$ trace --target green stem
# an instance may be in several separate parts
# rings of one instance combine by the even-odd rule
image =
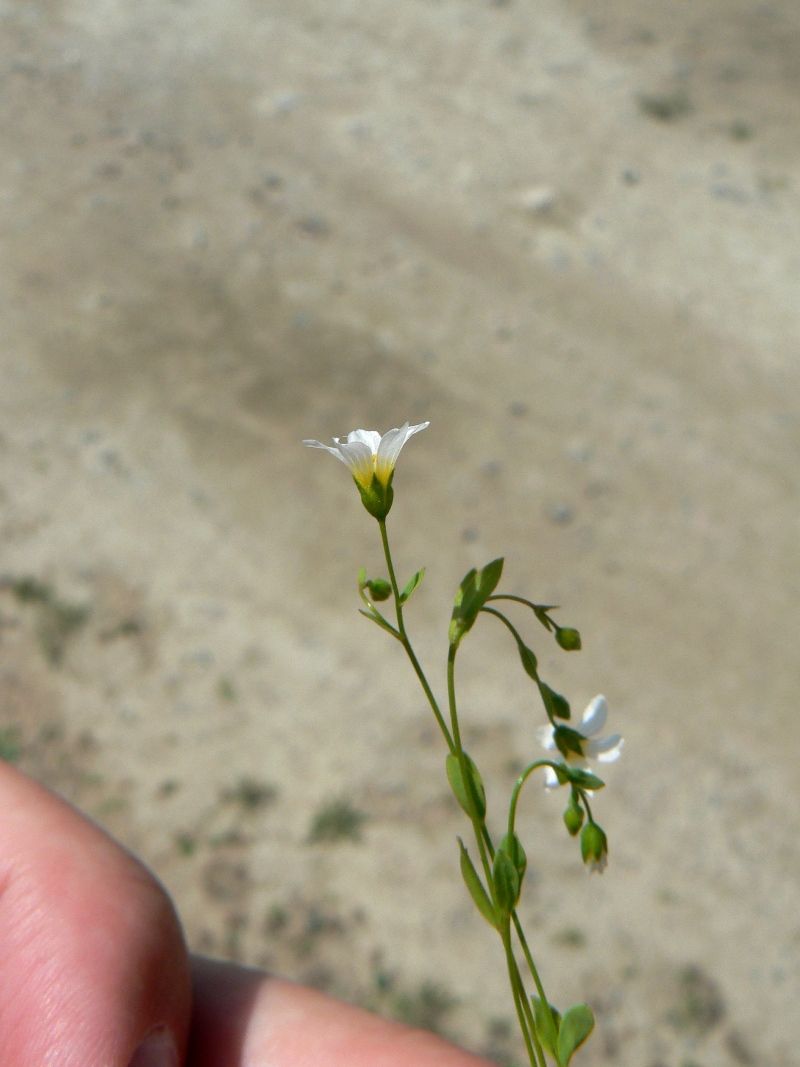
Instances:
[[[455,752],[453,740],[449,732],[435,697],[414,651],[406,631],[399,588],[397,581],[388,539],[385,519],[378,520],[381,533],[383,549],[393,593],[399,636],[432,710],[450,752]]]
[[[532,977],[537,990],[537,993],[551,1019],[553,1029],[557,1029],[550,1004],[545,992],[542,982],[534,961],[518,916],[515,910],[512,914],[512,920],[530,973]]]
[[[530,764],[522,773],[518,778],[513,788],[509,809],[508,834],[513,835],[515,826],[516,810],[519,796],[524,785],[530,775],[537,769],[541,767],[546,767],[555,768],[556,764],[552,760],[546,759],[540,759]]]
[[[487,832],[483,818],[478,815],[476,800],[472,792],[472,778],[469,773],[466,758],[461,739],[456,703],[454,670],[457,645],[451,644],[448,651],[447,674],[448,699],[454,750],[457,756],[466,794],[469,799],[471,811],[469,813],[487,882],[490,887],[493,883],[491,867],[487,854],[486,841]]]
[[[508,923],[506,923],[501,934],[507,965],[512,994],[519,1025],[526,1047],[531,1067],[546,1067],[546,1063],[541,1045],[539,1041],[527,997],[512,950]]]

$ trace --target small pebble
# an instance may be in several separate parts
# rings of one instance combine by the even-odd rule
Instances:
[[[566,525],[572,522],[574,515],[574,510],[570,505],[563,502],[559,502],[549,507],[547,513],[549,519],[554,523],[558,525]]]
[[[538,216],[547,214],[552,211],[557,199],[556,191],[551,186],[541,185],[527,188],[518,194],[516,201],[519,207],[528,214]]]

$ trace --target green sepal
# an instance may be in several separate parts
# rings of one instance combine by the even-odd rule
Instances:
[[[468,890],[478,910],[488,923],[496,929],[498,928],[498,917],[494,907],[473,865],[463,842],[459,837],[458,841],[460,850],[460,866],[463,879]]]
[[[536,997],[531,998],[534,1015],[534,1020],[540,1041],[543,1046],[553,1057],[557,1059],[558,1033],[561,1020],[560,1014],[553,1005],[546,1005],[544,1001]]]
[[[354,478],[358,490],[365,508],[373,517],[380,521],[385,520],[393,503],[393,491],[391,483],[384,486],[374,475],[370,486],[365,488]]]
[[[407,583],[400,594],[400,603],[403,604],[409,599],[417,587],[422,581],[425,574],[425,568],[420,568]]]
[[[503,849],[498,849],[495,854],[493,865],[493,896],[498,913],[507,920],[519,900],[521,884],[519,874],[511,857]]]
[[[542,699],[549,718],[560,718],[565,720],[569,720],[571,716],[570,706],[568,701],[544,682],[540,682],[539,687]]]
[[[579,788],[594,791],[601,789],[605,786],[604,781],[591,772],[578,768],[566,767],[566,774],[569,781],[575,786]]]
[[[533,680],[539,683],[538,670],[538,663],[536,655],[530,648],[520,641],[517,642],[520,659],[524,670]]]
[[[516,833],[504,835],[499,845],[499,849],[506,853],[513,862],[521,883],[527,867],[527,856],[520,840]]]
[[[467,753],[463,753],[469,782],[464,782],[462,775],[462,766],[456,753],[449,753],[446,759],[446,774],[452,790],[462,810],[472,819],[476,814],[480,820],[484,818],[486,811],[485,791],[480,773],[474,762]]]
[[[472,569],[463,579],[456,595],[449,630],[449,641],[451,646],[458,644],[463,636],[472,626],[478,613],[491,595],[499,582],[503,566],[503,558],[498,558],[488,564],[480,570]]]
[[[575,1051],[588,1037],[594,1027],[594,1017],[590,1008],[585,1004],[579,1004],[568,1009],[560,1021],[559,1028],[556,1057],[561,1067],[567,1067]]]
[[[562,726],[558,726],[554,729],[553,738],[558,749],[566,760],[572,754],[583,757],[584,753],[583,748],[583,744],[586,739],[582,734],[570,728]]]
[[[570,627],[556,627],[555,635],[556,641],[561,648],[566,651],[576,651],[580,650],[582,646],[580,633],[577,629]]]

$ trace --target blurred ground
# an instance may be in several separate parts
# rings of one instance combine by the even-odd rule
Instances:
[[[502,1060],[515,1052],[498,950],[458,882],[455,836],[465,828],[444,783],[441,746],[400,654],[356,613],[355,571],[380,566],[376,534],[341,466],[299,440],[430,418],[399,465],[392,528],[401,573],[429,567],[408,615],[422,655],[440,687],[449,601],[465,569],[505,553],[507,589],[557,604],[584,635],[585,652],[567,658],[531,629],[546,677],[579,706],[602,690],[628,745],[596,807],[611,837],[612,862],[603,879],[587,878],[560,824],[560,800],[530,792],[521,821],[533,865],[523,909],[554,1001],[590,1000],[600,1029],[581,1062],[629,1067],[798,1064],[798,665],[798,365],[800,12],[794,3],[468,0],[195,2],[34,1],[0,3],[2,301],[0,361],[0,740],[4,754],[75,799],[147,858],[177,897],[194,947],[257,962],[447,1033]],[[468,741],[487,778],[497,827],[515,769],[536,753],[537,710],[513,652],[487,622],[465,648],[461,683]],[[311,832],[320,813],[341,836],[332,843]]]

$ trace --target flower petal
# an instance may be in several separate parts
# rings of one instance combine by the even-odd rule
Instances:
[[[355,479],[367,489],[372,482],[374,470],[374,455],[368,443],[360,440],[355,440],[351,442],[337,442],[338,450],[344,461],[350,468]]]
[[[599,732],[605,724],[607,718],[608,710],[606,698],[602,695],[596,695],[584,711],[581,724],[581,732],[586,736],[591,736]]]
[[[365,444],[369,448],[372,455],[376,455],[381,441],[381,435],[378,431],[372,430],[357,429],[347,434],[347,444],[352,444],[357,442]],[[334,439],[337,443],[340,443],[339,439]]]
[[[545,778],[544,785],[546,789],[551,790],[557,788],[560,784],[555,770],[551,767],[545,767]]]
[[[376,454],[375,472],[378,479],[383,485],[387,484],[402,449],[409,438],[429,425],[429,421],[412,426],[407,421],[402,427],[390,429],[381,439]]]
[[[550,723],[537,728],[536,732],[538,740],[544,749],[548,751],[554,751],[558,749],[554,739],[554,728]]]
[[[588,755],[602,763],[609,763],[614,762],[619,759],[624,745],[624,740],[618,733],[602,739],[593,740],[588,743]]]
[[[327,451],[343,462],[349,465],[348,461],[337,447],[332,447],[316,440],[307,439],[302,441],[305,446],[319,448]]]

